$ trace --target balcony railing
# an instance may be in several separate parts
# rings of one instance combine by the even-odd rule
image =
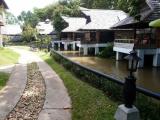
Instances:
[[[115,42],[120,43],[134,43],[134,39],[115,39]]]
[[[115,43],[114,46],[116,47],[129,48],[134,45],[135,49],[136,48],[142,49],[141,48],[143,49],[144,48],[156,48],[156,43],[153,43],[154,40],[147,41],[145,40],[138,41],[134,41],[134,39],[115,39]]]
[[[122,43],[114,42],[114,47],[122,48],[129,49],[133,49],[134,45],[134,43]]]

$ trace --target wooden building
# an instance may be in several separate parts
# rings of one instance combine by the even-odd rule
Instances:
[[[117,53],[116,58],[117,60],[121,60],[125,54],[129,54],[130,51],[134,49],[133,48],[137,50],[138,54],[138,56],[142,59],[139,63],[139,67],[143,67],[145,62],[150,59],[152,61],[152,65],[156,67],[159,66],[160,66],[160,29],[158,28],[153,28],[149,27],[149,23],[154,20],[157,19],[159,19],[160,15],[160,1],[158,0],[148,0],[142,4],[141,7],[142,7],[139,14],[136,16],[139,16],[139,20],[137,20],[133,17],[129,17],[121,21],[113,26],[113,28],[115,31],[114,51],[118,52]]]
[[[84,55],[88,55],[90,49],[94,50],[94,53],[95,55],[99,53],[100,50],[106,47],[111,43],[113,43],[114,39],[114,31],[110,29],[113,25],[126,18],[127,16],[128,15],[124,12],[120,10],[109,10],[95,9],[91,9],[81,8],[82,16],[87,19],[87,24],[79,29],[79,31],[84,32],[84,36],[80,43],[78,46],[83,53]]]
[[[77,46],[77,44],[79,44],[82,39],[84,35],[84,33],[79,31],[78,31],[82,26],[86,25],[86,20],[85,18],[77,17],[68,17],[62,16],[62,18],[65,22],[67,25],[67,26],[63,31],[62,29],[61,36],[61,41],[56,41],[54,42],[59,44],[59,48],[61,43],[62,47],[63,45],[64,50],[76,50]]]

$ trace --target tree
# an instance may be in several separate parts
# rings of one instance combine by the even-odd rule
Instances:
[[[22,22],[21,23],[25,24],[23,25],[28,25],[28,24],[33,27],[35,27],[37,24],[39,20],[39,19],[35,14],[30,11],[24,12],[26,11],[22,11],[20,15],[18,16],[18,20]]]
[[[38,20],[45,21],[47,19],[53,20],[52,21],[53,25],[55,29],[59,34],[63,28],[64,30],[65,24],[64,26],[64,22],[61,17],[62,16],[79,16],[80,14],[79,5],[80,7],[80,0],[60,0],[57,4],[53,4],[49,5],[44,8],[40,9],[36,8],[34,10],[34,14],[40,19]]]
[[[140,12],[140,8],[141,10],[140,5],[146,1],[144,0],[118,0],[117,3],[117,8],[122,10],[128,13],[132,16],[135,16],[139,14]]]
[[[55,4],[53,15],[53,24],[55,28],[55,29],[58,33],[61,32],[62,28],[63,30],[65,26],[64,22],[61,17],[62,15],[67,16],[71,16],[73,17],[80,16],[80,9],[79,11],[80,1],[78,0],[70,0],[69,2],[63,1],[59,2],[56,6]]]
[[[17,18],[11,13],[10,12],[6,12],[6,23],[9,24],[18,24],[19,23]]]
[[[36,8],[34,9],[34,13],[41,21],[45,21],[47,18],[46,12],[45,8],[40,9]]]
[[[29,25],[31,24],[26,24],[28,25],[23,26],[22,39],[23,41],[30,42],[31,42],[36,40],[37,33],[38,34],[36,29],[31,26]]]
[[[84,7],[88,8],[103,9],[114,9],[116,7],[117,1],[118,0],[81,0],[81,5]]]

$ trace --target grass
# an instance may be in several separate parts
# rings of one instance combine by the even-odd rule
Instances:
[[[66,87],[67,88],[72,101],[72,119],[75,120],[114,120],[114,115],[118,105],[117,103],[112,101],[101,91],[83,82],[74,76],[71,72],[67,71],[64,67],[55,62],[49,55],[44,54],[42,55],[41,53],[41,56],[52,68],[61,78],[63,80]]]
[[[9,74],[7,73],[0,72],[0,90],[5,86],[7,81],[8,81],[9,77]]]
[[[19,54],[7,48],[0,48],[0,57],[1,55],[0,60],[0,66],[12,64],[17,63],[19,56]]]

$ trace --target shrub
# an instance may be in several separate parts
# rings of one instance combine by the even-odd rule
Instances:
[[[115,52],[113,50],[113,44],[111,44],[109,45],[97,55],[100,57],[105,58],[109,58],[115,56]]]

